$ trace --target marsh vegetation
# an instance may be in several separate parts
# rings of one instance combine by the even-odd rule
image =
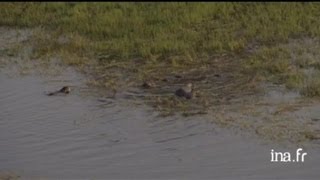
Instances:
[[[50,61],[53,57],[58,58],[65,64],[75,66],[91,75],[91,84],[101,87],[113,92],[117,92],[140,86],[145,81],[153,81],[158,88],[147,90],[143,92],[154,96],[143,96],[144,101],[165,115],[171,115],[179,111],[184,115],[204,114],[212,107],[230,104],[231,100],[248,95],[255,94],[263,90],[259,83],[269,82],[280,85],[284,85],[288,90],[299,92],[302,96],[315,98],[320,96],[320,58],[320,39],[319,3],[275,3],[262,3],[258,2],[242,3],[221,2],[217,3],[174,2],[158,3],[135,2],[129,3],[103,2],[82,2],[78,3],[62,2],[49,3],[37,2],[20,3],[13,3],[0,3],[0,25],[15,28],[28,28],[33,30],[32,38],[18,45],[12,46],[4,52],[9,56],[13,56],[27,46],[32,46],[31,59],[43,61]],[[164,94],[174,91],[176,87],[192,82],[195,86],[195,98],[189,101]],[[228,123],[234,121],[222,121]]]

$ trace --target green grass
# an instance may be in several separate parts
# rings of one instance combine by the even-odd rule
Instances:
[[[78,3],[56,2],[52,3],[36,2],[6,2],[0,4],[0,25],[4,26],[38,28],[39,33],[35,33],[38,47],[36,57],[55,54],[62,54],[68,64],[84,64],[92,58],[100,58],[100,62],[104,64],[126,62],[128,66],[133,59],[139,58],[145,63],[149,63],[145,67],[156,69],[159,64],[164,63],[170,66],[181,67],[189,65],[195,67],[197,63],[209,61],[213,55],[226,55],[241,59],[241,68],[249,74],[260,74],[270,81],[278,83],[284,83],[288,88],[301,89],[305,84],[305,76],[301,69],[312,67],[319,69],[320,62],[316,61],[318,44],[315,48],[311,47],[311,55],[304,56],[310,52],[302,46],[292,48],[289,40],[309,38],[319,39],[320,35],[320,3],[280,2],[265,3],[255,2],[246,3],[240,2],[190,2],[186,3],[180,2],[164,2],[160,3],[142,2],[84,2]],[[57,40],[62,34],[70,39],[68,43],[62,44]],[[147,68],[143,70],[137,69],[138,74],[148,76]],[[257,45],[257,49],[252,52],[249,51],[253,45]]]
[[[38,2],[32,3],[0,3],[0,24],[9,26],[30,27],[42,27],[62,33],[78,34],[96,42],[96,49],[100,51],[119,55],[123,58],[142,57],[147,59],[152,55],[168,56],[173,55],[189,55],[193,57],[205,54],[235,52],[242,51],[250,42],[255,41],[266,43],[284,42],[290,37],[303,36],[320,36],[320,28],[318,18],[320,7],[320,3],[226,3],[222,2],[214,3],[176,3],[171,2],[163,3],[113,3],[93,2],[74,3],[42,3]]]

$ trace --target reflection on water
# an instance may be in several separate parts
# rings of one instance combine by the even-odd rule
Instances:
[[[130,179],[134,178],[141,179],[218,179],[264,179],[268,178],[291,179],[318,179],[320,158],[315,149],[307,149],[308,155],[305,163],[292,164],[270,163],[270,150],[277,147],[270,145],[262,145],[257,142],[217,128],[206,119],[209,117],[173,117],[159,118],[156,112],[152,112],[148,107],[131,105],[123,99],[117,99],[100,98],[91,93],[94,91],[85,86],[81,76],[72,71],[66,71],[63,75],[52,77],[41,77],[33,75],[21,77],[8,77],[5,73],[0,74],[0,171],[13,171],[25,178],[42,177],[58,179],[85,178]],[[45,92],[58,89],[66,84],[71,85],[74,89],[69,96],[46,96]],[[287,149],[283,148],[282,151],[296,151],[292,148]]]

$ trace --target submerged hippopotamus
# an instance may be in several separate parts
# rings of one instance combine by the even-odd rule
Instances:
[[[49,96],[55,95],[60,93],[65,94],[69,94],[71,90],[72,89],[68,86],[65,86],[60,89],[60,90],[46,94]]]
[[[175,91],[175,95],[179,97],[185,97],[187,99],[191,99],[193,96],[193,85],[192,83],[188,83],[187,86],[180,88],[179,89]]]
[[[146,89],[152,88],[156,87],[156,84],[152,81],[144,81],[144,82],[141,86]]]

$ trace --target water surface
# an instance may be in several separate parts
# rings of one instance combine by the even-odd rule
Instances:
[[[296,147],[284,147],[270,143],[265,143],[254,137],[242,135],[231,130],[221,129],[214,125],[207,116],[179,117],[181,116],[161,117],[150,108],[143,105],[135,105],[122,98],[113,99],[99,96],[94,89],[88,88],[85,84],[85,78],[71,69],[68,69],[58,76],[41,76],[34,74],[23,76],[9,76],[3,71],[0,75],[0,172],[13,172],[20,175],[22,179],[46,178],[51,179],[87,179],[91,178],[104,179],[278,179],[318,179],[320,162],[319,149],[315,148],[303,149],[309,153],[304,163],[270,163],[270,149],[295,152]],[[45,92],[58,89],[66,84],[71,85],[73,90],[71,94],[66,96],[46,96]]]

